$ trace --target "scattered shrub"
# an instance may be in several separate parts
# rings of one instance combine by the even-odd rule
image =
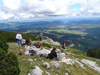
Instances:
[[[9,47],[5,40],[1,37],[0,38],[0,48],[2,48],[7,54],[8,52],[8,47]]]
[[[94,50],[90,49],[88,50],[87,55],[87,56],[92,57],[99,58],[100,60],[100,49],[96,48]]]

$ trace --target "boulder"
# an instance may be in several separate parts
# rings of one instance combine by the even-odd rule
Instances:
[[[51,61],[53,62],[50,62],[52,66],[55,66],[53,67],[57,68],[61,65],[55,61]]]
[[[27,74],[29,75],[42,75],[43,71],[37,66],[35,66],[35,68],[30,71],[31,72]]]
[[[33,62],[33,59],[28,59],[28,62]]]
[[[45,68],[50,68],[50,66],[48,62],[44,62],[42,65],[47,67]]]

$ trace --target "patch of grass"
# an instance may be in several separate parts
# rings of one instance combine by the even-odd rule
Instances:
[[[43,37],[44,40],[48,39],[46,38],[48,37]]]
[[[100,60],[98,61],[97,62],[96,64],[100,67]]]
[[[44,43],[43,42],[43,46],[50,48],[52,47],[50,44]]]
[[[59,29],[60,30],[56,29],[58,30],[49,30],[43,31],[47,33],[53,32],[62,33],[66,33],[79,35],[86,35],[86,33],[79,31],[71,30]]]

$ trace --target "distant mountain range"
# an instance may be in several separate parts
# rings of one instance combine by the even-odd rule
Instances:
[[[14,21],[8,21],[0,22],[0,29],[14,28],[24,27],[29,26],[43,26],[41,25],[48,27],[56,26],[60,25],[64,25],[69,26],[67,25],[72,26],[72,24],[78,24],[76,25],[81,24],[82,27],[82,24],[93,24],[91,25],[96,24],[100,24],[100,18],[68,18],[70,19],[67,18],[65,19],[59,19],[53,20],[55,19],[40,20],[28,20]]]

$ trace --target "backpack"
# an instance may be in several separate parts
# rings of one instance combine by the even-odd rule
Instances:
[[[35,44],[32,45],[35,46],[36,46],[36,42]]]
[[[63,41],[62,43],[64,46],[65,42],[65,41]]]
[[[31,56],[35,55],[35,51],[34,50],[31,50],[29,51],[30,55],[33,55]]]

